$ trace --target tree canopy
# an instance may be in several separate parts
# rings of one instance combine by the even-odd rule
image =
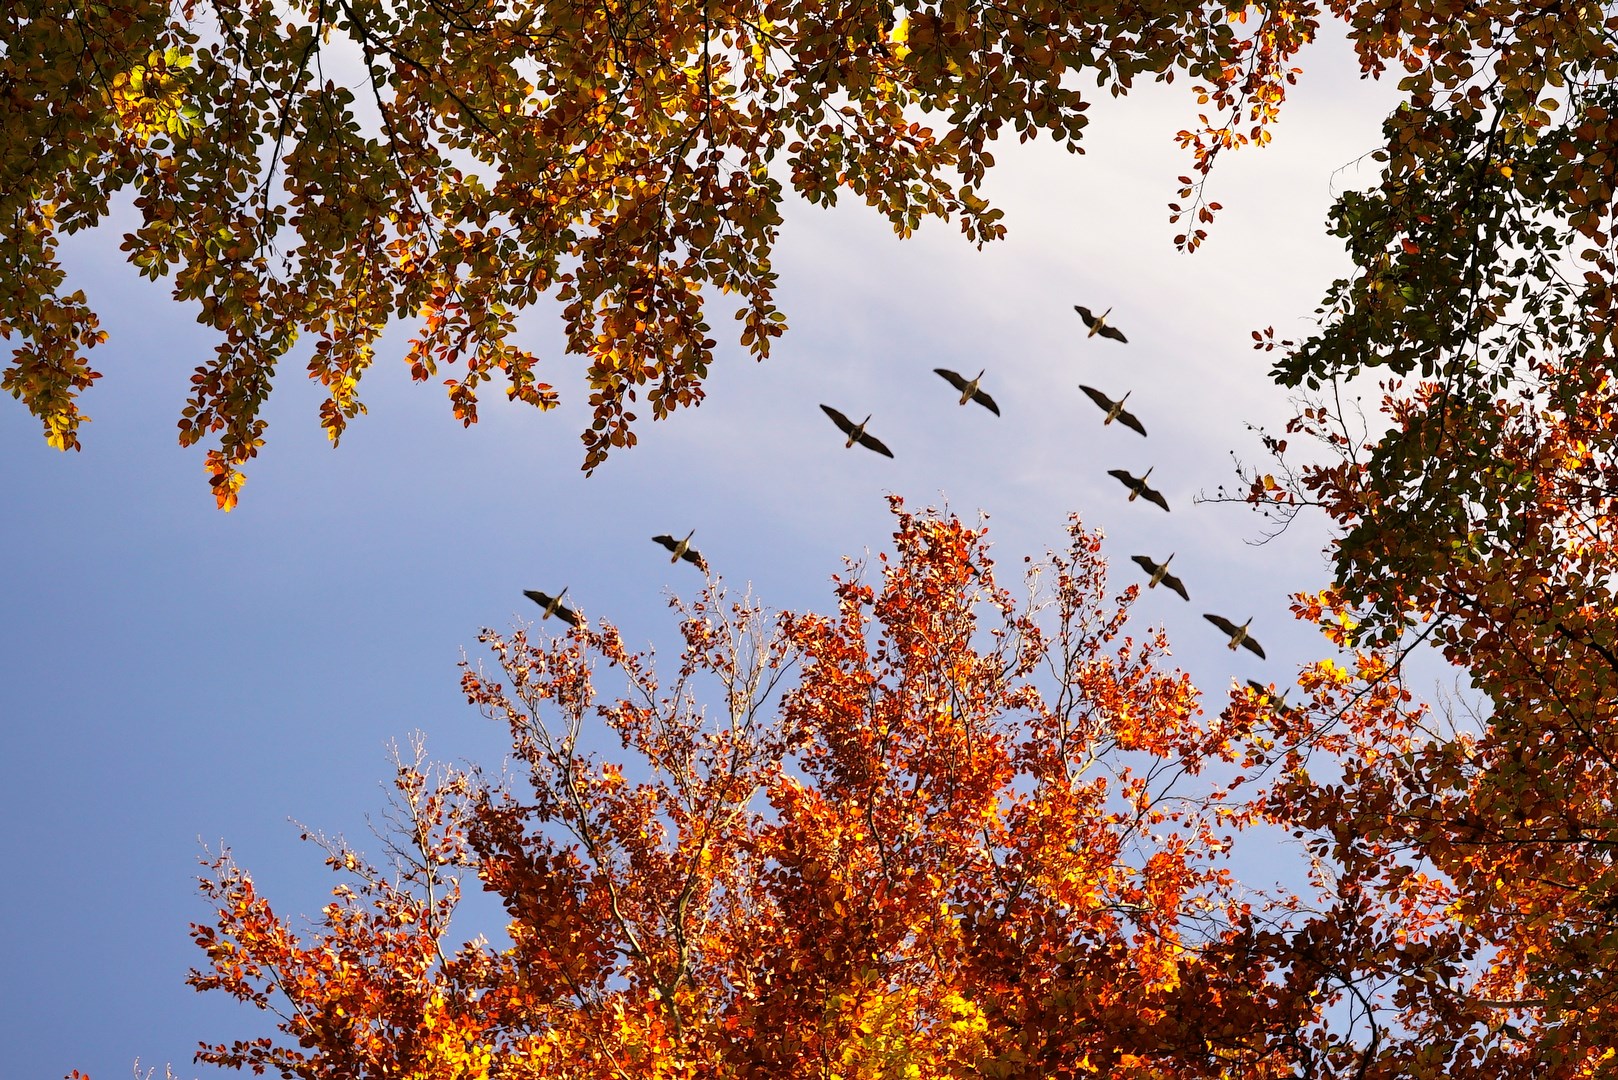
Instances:
[[[1534,1002],[1573,1032],[1613,1045],[1608,953],[1615,939],[1613,857],[1618,829],[1613,803],[1618,662],[1618,621],[1613,600],[1618,391],[1613,387],[1615,136],[1618,16],[1611,5],[1434,4],[1400,8],[1396,50],[1387,51],[1407,100],[1386,120],[1380,182],[1338,200],[1331,223],[1353,254],[1356,272],[1330,286],[1315,335],[1294,344],[1259,333],[1259,348],[1279,351],[1275,376],[1307,393],[1293,430],[1327,443],[1325,463],[1293,467],[1276,439],[1282,473],[1254,475],[1253,500],[1318,504],[1336,521],[1334,606],[1346,641],[1408,648],[1427,640],[1468,674],[1483,703],[1475,722],[1406,759],[1381,757],[1361,773],[1370,783],[1358,793],[1388,807],[1388,825],[1368,836],[1339,829],[1341,850],[1359,857],[1386,844],[1417,853],[1454,882],[1455,917],[1500,941],[1499,963],[1523,970]],[[1381,378],[1376,426],[1368,430],[1347,401],[1348,380],[1373,374]],[[1520,917],[1526,910],[1548,913],[1538,925]]]
[[[1403,856],[1381,863],[1334,847],[1343,788],[1309,779],[1331,757],[1357,787],[1381,749],[1406,768],[1410,731],[1424,723],[1372,654],[1307,670],[1298,707],[1242,687],[1210,718],[1186,676],[1165,667],[1166,639],[1128,630],[1133,588],[1110,600],[1098,540],[1074,522],[1068,550],[1032,567],[1035,600],[1019,605],[999,583],[983,535],[950,517],[897,511],[895,554],[875,580],[840,578],[833,615],[769,615],[712,585],[679,611],[684,647],[672,675],[626,649],[612,626],[583,621],[558,640],[484,632],[500,670],[464,669],[467,700],[510,731],[517,773],[503,779],[400,763],[388,866],[368,862],[347,843],[327,842],[328,864],[346,879],[307,935],[277,913],[227,855],[212,862],[205,890],[220,905],[215,923],[194,930],[209,961],[192,982],[275,1012],[285,1037],[203,1046],[200,1060],[294,1077],[679,1076],[1521,1077],[1586,1075],[1604,1052],[1534,1022],[1518,966],[1478,963],[1489,939],[1446,913],[1453,896]],[[1302,894],[1239,880],[1242,850],[1277,825],[1314,837],[1319,859]],[[509,942],[445,941],[463,871],[501,898]],[[1369,850],[1384,850],[1363,816],[1387,809],[1349,803]],[[622,690],[602,696],[596,685],[608,673]]]
[[[497,379],[509,397],[547,410],[561,393],[541,360],[514,342],[516,316],[546,294],[562,302],[568,352],[583,359],[593,423],[583,435],[586,469],[633,441],[638,397],[656,418],[699,399],[717,348],[708,307],[734,293],[741,345],[760,358],[784,329],[770,259],[787,190],[824,205],[847,193],[863,198],[905,235],[927,217],[953,218],[978,243],[1001,235],[1000,215],[976,191],[994,160],[989,144],[1008,127],[1025,139],[1042,131],[1076,151],[1085,122],[1087,81],[1116,96],[1140,81],[1188,77],[1212,103],[1206,132],[1184,132],[1204,168],[1220,147],[1259,137],[1293,72],[1284,64],[1313,26],[1300,7],[1266,12],[1214,3],[1075,6],[1046,0],[1011,8],[954,3],[908,10],[883,2],[809,8],[773,0],[694,4],[526,2],[468,5],[312,0],[212,4],[203,0],[118,0],[8,7],[0,75],[6,121],[0,187],[0,333],[17,342],[2,385],[36,414],[53,446],[79,446],[79,395],[100,377],[86,355],[104,336],[81,291],[70,288],[57,258],[58,237],[104,222],[116,197],[132,198],[138,219],[122,248],[142,275],[163,280],[221,337],[214,356],[197,366],[180,423],[181,443],[217,442],[207,452],[216,498],[228,510],[265,433],[261,410],[283,359],[301,336],[312,340],[307,372],[327,390],[319,420],[334,441],[363,409],[357,390],[383,328],[395,317],[417,321],[406,361],[417,380],[443,379],[456,416],[473,423],[481,389]],[[1212,208],[1196,204],[1184,243],[1194,247]]]

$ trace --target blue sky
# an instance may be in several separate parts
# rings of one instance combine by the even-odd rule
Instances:
[[[577,363],[560,354],[555,324],[540,310],[525,325],[565,403],[548,415],[491,402],[477,428],[462,430],[436,386],[411,384],[404,366],[382,360],[361,387],[370,409],[333,453],[314,420],[319,396],[290,362],[270,407],[269,441],[233,514],[214,511],[199,454],[174,444],[188,373],[212,344],[192,316],[118,260],[114,231],[70,242],[71,267],[113,336],[93,357],[105,379],[87,396],[83,453],[49,451],[20,405],[0,407],[0,555],[9,571],[0,629],[0,726],[11,886],[0,900],[0,1000],[12,1076],[50,1079],[77,1067],[102,1080],[128,1076],[134,1060],[191,1077],[194,1045],[256,1032],[257,1016],[184,987],[194,957],[186,926],[209,912],[193,888],[201,846],[226,842],[285,913],[318,910],[329,886],[317,849],[299,843],[290,818],[359,839],[384,800],[388,743],[421,729],[434,758],[499,763],[504,741],[459,697],[456,664],[480,630],[535,616],[521,589],[561,589],[591,616],[612,618],[632,642],[669,643],[668,589],[693,593],[700,576],[660,555],[649,536],[688,531],[719,574],[776,608],[826,608],[842,556],[883,549],[891,530],[883,493],[973,516],[985,510],[1002,567],[1061,543],[1069,512],[1104,530],[1117,587],[1138,580],[1128,555],[1175,553],[1193,604],[1159,590],[1141,599],[1139,617],[1168,627],[1177,657],[1206,692],[1222,695],[1232,676],[1283,680],[1323,647],[1287,616],[1287,593],[1324,583],[1323,527],[1307,521],[1270,546],[1251,546],[1262,525],[1242,508],[1191,504],[1232,477],[1229,452],[1259,456],[1244,420],[1279,427],[1291,413],[1248,333],[1267,324],[1295,337],[1345,259],[1321,227],[1333,191],[1371,180],[1345,165],[1375,145],[1389,89],[1363,85],[1342,48],[1315,49],[1271,147],[1223,159],[1211,195],[1227,206],[1202,253],[1176,255],[1164,208],[1188,162],[1171,140],[1195,110],[1182,85],[1097,104],[1081,157],[1042,144],[1001,146],[986,192],[1006,209],[1011,238],[979,253],[942,222],[901,243],[857,201],[828,212],[790,205],[777,264],[792,330],[762,366],[733,351],[713,369],[704,406],[641,430],[642,445],[583,478],[577,434],[586,421]],[[870,423],[896,460],[848,449],[816,406],[823,401]],[[1253,619],[1271,662],[1228,652],[1201,612]],[[1005,416],[959,407],[933,366],[984,375]],[[1080,381],[1129,399],[1151,438],[1102,424]],[[1129,502],[1105,470],[1148,468],[1175,510]],[[1131,344],[1084,339],[1072,303],[1113,309]]]

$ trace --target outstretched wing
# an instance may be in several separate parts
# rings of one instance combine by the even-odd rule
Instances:
[[[1114,402],[1100,391],[1092,387],[1080,384],[1079,388],[1099,407],[1104,411],[1110,411]]]
[[[1124,334],[1115,327],[1109,324],[1104,324],[1095,332],[1101,336],[1113,339],[1121,343],[1127,343],[1127,339]]]
[[[1140,421],[1131,413],[1127,411],[1120,411],[1117,420],[1123,425],[1130,428],[1143,436],[1146,436],[1146,431]]]
[[[828,415],[833,422],[845,435],[851,432],[855,426],[846,416],[839,411],[822,403],[819,407]]]
[[[1228,636],[1235,636],[1238,629],[1235,625],[1227,619],[1217,615],[1209,613],[1205,613],[1204,618],[1214,625]]]
[[[681,557],[685,561],[692,563],[705,572],[707,572],[707,565],[705,559],[694,549],[688,548]]]
[[[1126,471],[1119,469],[1107,470],[1108,475],[1112,476],[1128,487],[1133,490],[1137,482],[1133,476]]]
[[[1164,496],[1158,491],[1142,483],[1140,486],[1140,491],[1141,497],[1161,507],[1165,512],[1169,512],[1170,508]]]
[[[890,449],[878,439],[867,433],[862,433],[858,440],[859,444],[871,450],[890,458],[895,457]]]
[[[1251,636],[1243,637],[1241,644],[1250,651],[1257,655],[1261,659],[1265,659],[1265,652],[1260,646]]]
[[[1146,556],[1142,555],[1131,556],[1131,561],[1135,563],[1139,566],[1149,575],[1154,575],[1159,567],[1153,560]]]
[[[1165,575],[1162,580],[1162,584],[1166,587],[1177,593],[1185,600],[1189,603],[1189,597],[1186,589],[1181,579],[1173,575]]]
[[[1087,308],[1081,305],[1075,304],[1074,309],[1079,315],[1085,324],[1087,328],[1094,326],[1096,320],[1094,314]]]
[[[948,382],[958,391],[964,393],[968,382],[958,373],[947,369],[935,368],[934,371]]]
[[[662,534],[652,537],[652,541],[673,552],[678,546],[678,541],[670,535],[666,534]]]
[[[998,417],[1001,412],[993,398],[982,390],[978,390],[974,394],[972,399],[990,411]]]

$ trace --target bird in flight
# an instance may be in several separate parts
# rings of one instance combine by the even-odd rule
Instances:
[[[959,402],[963,406],[970,401],[975,401],[996,415],[1000,416],[1000,410],[992,397],[978,388],[984,371],[974,378],[968,381],[959,373],[946,369],[935,367],[934,371],[952,385],[961,395]]]
[[[1138,478],[1123,470],[1108,470],[1108,475],[1113,476],[1130,489],[1129,501],[1134,501],[1137,497],[1141,497],[1161,507],[1166,513],[1170,509],[1163,495],[1145,483],[1152,471],[1150,467],[1145,474]]]
[[[1080,316],[1088,328],[1087,338],[1098,335],[1116,340],[1121,343],[1127,343],[1127,339],[1122,332],[1105,321],[1111,309],[1110,307],[1099,315],[1093,314],[1088,308],[1075,304],[1074,309]]]
[[[822,404],[821,408],[847,437],[845,448],[852,448],[856,443],[882,455],[893,458],[892,452],[879,440],[864,431],[870,419],[869,415],[858,425],[853,424],[844,414],[829,406]]]
[[[1162,564],[1155,563],[1148,557],[1140,554],[1130,558],[1149,575],[1148,588],[1153,588],[1161,583],[1189,602],[1189,597],[1182,580],[1168,572],[1168,566],[1174,557],[1172,553]]]
[[[561,603],[568,589],[564,588],[562,592],[553,597],[537,590],[525,589],[523,594],[543,608],[542,618],[556,617],[573,627],[579,625],[579,615]]]
[[[1104,426],[1109,425],[1115,420],[1144,436],[1147,434],[1141,422],[1132,414],[1124,409],[1124,404],[1132,392],[1126,392],[1123,398],[1114,401],[1095,388],[1081,384],[1080,389],[1105,412]]]
[[[705,559],[694,549],[690,547],[690,540],[694,532],[694,528],[685,538],[677,540],[668,534],[661,534],[653,537],[652,540],[672,552],[671,563],[684,559],[706,572],[708,568]]]
[[[1245,684],[1258,697],[1274,711],[1283,713],[1293,711],[1287,706],[1285,694],[1277,694],[1268,687],[1255,680],[1248,679]]]
[[[1203,617],[1229,636],[1228,647],[1233,651],[1240,647],[1245,647],[1262,659],[1266,657],[1262,647],[1248,634],[1248,627],[1251,622],[1251,618],[1239,626],[1227,619],[1213,614],[1205,614]]]

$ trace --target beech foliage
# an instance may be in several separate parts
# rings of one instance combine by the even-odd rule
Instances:
[[[266,431],[261,411],[283,360],[301,337],[309,343],[308,375],[327,391],[318,420],[335,442],[363,408],[357,387],[390,320],[411,319],[417,329],[404,359],[415,379],[444,384],[455,415],[470,425],[488,383],[543,411],[570,385],[587,393],[594,417],[583,438],[586,469],[633,441],[638,409],[658,417],[699,400],[718,346],[711,308],[738,320],[737,341],[761,359],[786,326],[770,261],[787,193],[826,205],[847,194],[863,199],[905,236],[928,217],[952,219],[977,243],[1002,235],[1001,214],[978,193],[1001,133],[1044,134],[1077,151],[1093,95],[1123,95],[1138,82],[1183,78],[1210,107],[1202,129],[1181,133],[1202,168],[1222,146],[1260,138],[1292,73],[1285,60],[1308,35],[1310,19],[1286,4],[1272,11],[1214,2],[1076,5],[1044,0],[1007,7],[951,2],[911,8],[869,0],[827,7],[774,0],[441,3],[370,0],[123,0],[53,3],[5,6],[0,54],[0,333],[15,343],[1,385],[33,411],[52,446],[79,446],[82,392],[100,378],[88,355],[105,337],[82,291],[70,287],[57,256],[59,238],[105,222],[114,197],[132,199],[137,219],[121,249],[141,275],[164,281],[220,338],[214,355],[197,363],[179,425],[182,444],[205,443],[216,499],[229,510]],[[516,317],[547,294],[561,303],[568,351],[584,369],[565,380],[515,340]],[[1196,200],[1183,243],[1194,247],[1213,209]]]
[[[1386,753],[1357,771],[1336,830],[1336,850],[1374,875],[1387,875],[1391,851],[1428,865],[1455,888],[1451,917],[1497,945],[1491,963],[1518,972],[1541,1020],[1559,1029],[1546,1060],[1568,1047],[1614,1045],[1612,964],[1618,939],[1618,883],[1615,879],[1618,677],[1614,496],[1618,496],[1618,400],[1613,382],[1615,153],[1618,10],[1611,5],[1438,4],[1402,7],[1398,27],[1362,22],[1363,41],[1383,40],[1382,60],[1408,98],[1386,121],[1380,181],[1339,199],[1331,223],[1353,254],[1356,272],[1331,285],[1314,335],[1295,343],[1254,335],[1276,360],[1275,375],[1305,394],[1291,442],[1327,448],[1311,465],[1294,463],[1285,440],[1270,439],[1280,467],[1251,476],[1254,502],[1321,506],[1339,528],[1333,551],[1337,589],[1320,606],[1346,645],[1406,650],[1428,642],[1469,676],[1470,712],[1407,753]],[[1376,379],[1371,421],[1358,417],[1350,396]]]
[[[199,1060],[295,1078],[424,1077],[1464,1077],[1593,1076],[1611,1050],[1542,1020],[1531,975],[1477,922],[1453,918],[1458,883],[1407,856],[1369,814],[1399,826],[1411,798],[1398,790],[1379,808],[1343,795],[1424,768],[1429,718],[1390,682],[1377,654],[1305,669],[1297,703],[1233,686],[1210,713],[1186,676],[1169,667],[1161,633],[1132,634],[1127,611],[1138,587],[1110,597],[1098,540],[1075,521],[1067,550],[1030,566],[1031,598],[1019,602],[999,584],[982,532],[945,515],[907,513],[896,503],[895,553],[872,571],[836,578],[832,613],[770,615],[714,585],[677,607],[683,648],[672,666],[629,652],[610,624],[583,621],[560,638],[484,632],[498,667],[464,669],[467,700],[510,732],[515,767],[507,777],[429,769],[418,757],[400,762],[385,864],[341,842],[326,843],[327,863],[343,878],[317,922],[304,929],[278,912],[227,854],[211,863],[204,887],[219,909],[194,935],[208,958],[192,981],[274,1013],[281,1035],[201,1047]],[[452,946],[449,923],[465,876],[501,900],[505,934]],[[1287,830],[1299,837],[1293,889],[1240,878],[1274,859]]]

